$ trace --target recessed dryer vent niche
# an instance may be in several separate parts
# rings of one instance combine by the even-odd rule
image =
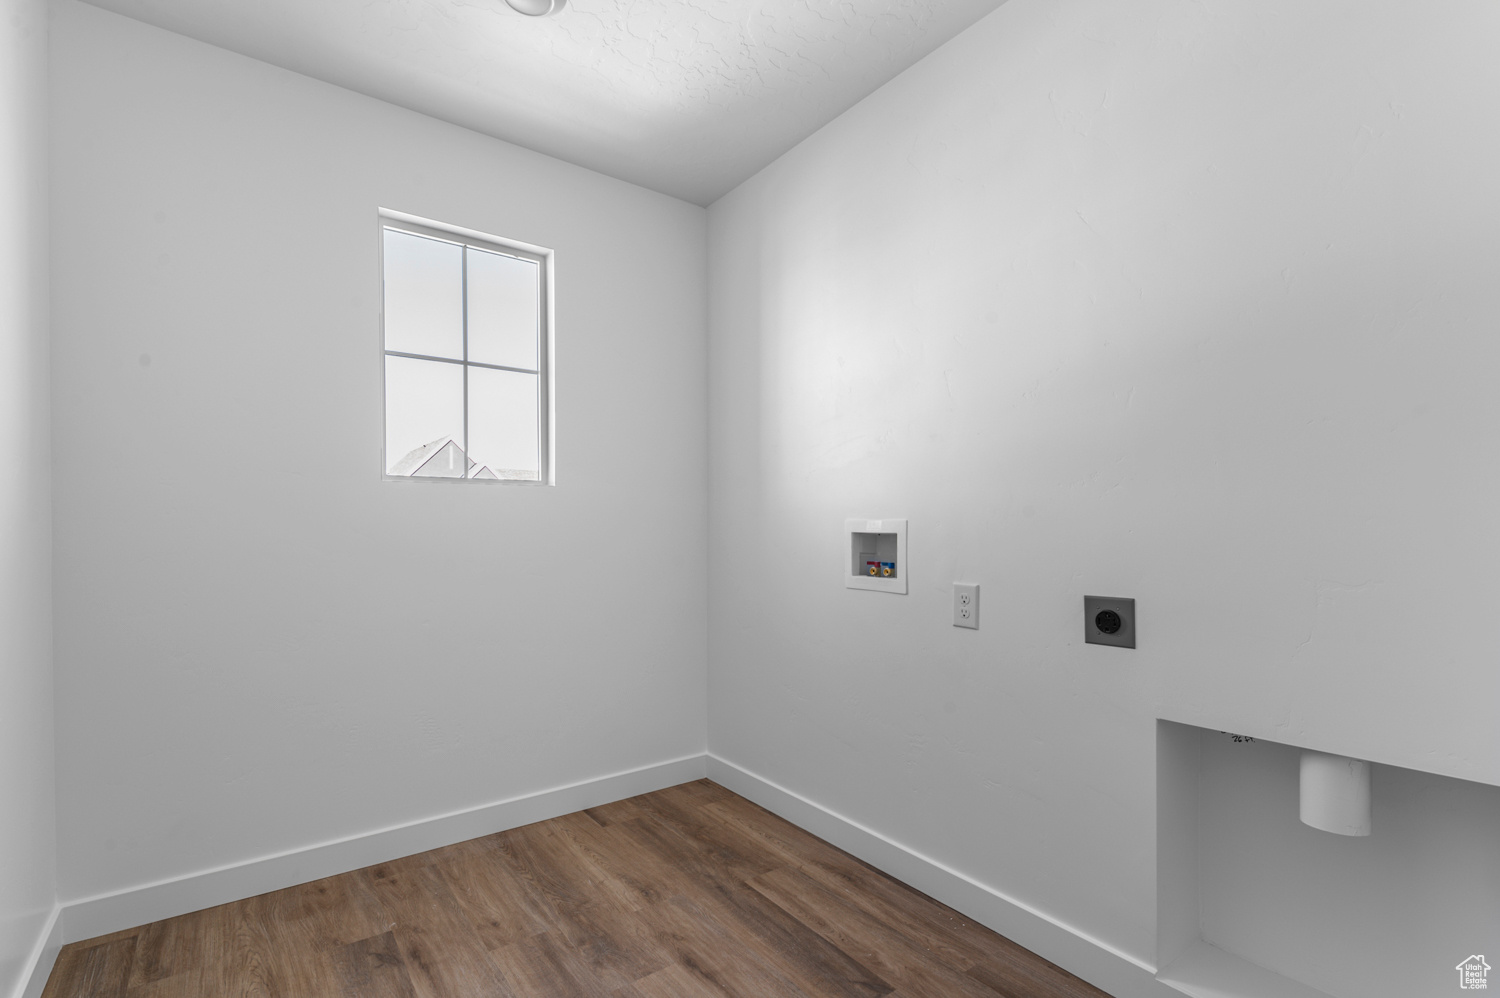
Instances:
[[[1470,966],[1473,957],[1495,960],[1500,939],[1500,869],[1495,830],[1500,827],[1500,787],[1387,764],[1366,763],[1368,815],[1311,825],[1306,818],[1340,814],[1339,795],[1363,782],[1342,780],[1352,759],[1298,746],[1161,720],[1157,721],[1158,979],[1193,998],[1428,998],[1469,994],[1476,971],[1497,985],[1496,972]],[[1315,766],[1332,765],[1332,786],[1307,766],[1310,755]],[[1310,808],[1320,791],[1332,793],[1331,808]]]
[[[864,519],[849,519],[844,522],[847,539],[845,573],[846,588],[907,594],[907,546],[906,539],[907,521],[903,519],[868,520]]]

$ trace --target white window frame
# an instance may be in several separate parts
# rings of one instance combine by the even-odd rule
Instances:
[[[554,250],[381,207],[378,212],[377,245],[381,296],[379,332],[379,353],[381,392],[380,450],[382,478],[387,481],[544,486],[555,485],[556,448],[555,417]],[[467,370],[470,366],[501,370],[521,370],[467,360],[467,289],[464,304],[464,357],[462,361],[387,350],[385,341],[384,286],[384,230],[392,229],[480,250],[530,260],[538,265],[542,291],[538,338],[538,480],[419,477],[390,475],[386,443],[386,357],[391,356],[462,365],[465,369],[464,419],[467,436],[468,405]]]

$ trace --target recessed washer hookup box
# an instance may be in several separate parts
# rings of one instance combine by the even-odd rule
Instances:
[[[906,533],[907,520],[903,519],[849,519],[845,521],[847,562],[844,569],[846,588],[879,591],[901,594],[907,594]]]

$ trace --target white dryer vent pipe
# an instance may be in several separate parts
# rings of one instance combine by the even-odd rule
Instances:
[[[567,0],[505,0],[509,6],[520,13],[535,17],[549,16],[557,13],[562,10]]]
[[[1312,827],[1337,834],[1352,836],[1366,836],[1371,833],[1370,764],[1365,761],[1304,749],[1301,754],[1300,781],[1300,817],[1302,822]]]

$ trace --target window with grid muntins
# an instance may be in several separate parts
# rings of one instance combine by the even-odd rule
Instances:
[[[521,482],[549,482],[548,254],[487,238],[481,239],[436,227],[383,218],[381,227],[383,286],[385,469],[386,477]]]

